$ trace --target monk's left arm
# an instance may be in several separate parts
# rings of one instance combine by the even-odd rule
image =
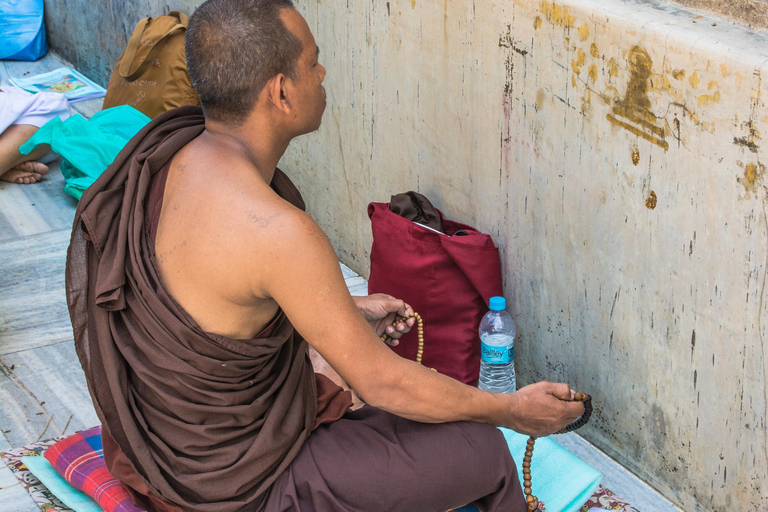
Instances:
[[[554,432],[579,416],[584,408],[561,399],[570,392],[565,384],[538,383],[511,394],[496,394],[480,390],[430,370],[417,363],[400,357],[383,344],[357,307],[346,287],[336,255],[322,231],[305,213],[299,211],[281,217],[270,225],[271,253],[259,262],[262,277],[258,291],[276,300],[297,330],[367,403],[408,419],[433,423],[468,420],[513,428],[521,432],[539,435]],[[404,303],[400,314],[409,313]]]

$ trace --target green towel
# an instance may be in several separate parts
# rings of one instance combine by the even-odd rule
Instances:
[[[25,143],[19,149],[20,153],[27,154],[40,144],[49,144],[54,152],[62,157],[61,170],[65,180],[65,192],[79,200],[84,190],[90,186],[112,162],[128,141],[150,121],[149,117],[128,105],[123,105],[99,111],[88,120],[77,114],[62,122],[58,117],[51,120],[44,125]]]
[[[48,460],[42,456],[25,456],[20,459],[33,475],[39,479],[41,483],[65,505],[76,512],[102,512],[102,508],[91,498],[71,485],[56,471]]]

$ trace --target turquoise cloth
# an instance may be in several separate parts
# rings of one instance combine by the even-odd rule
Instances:
[[[81,491],[72,486],[56,471],[48,460],[42,456],[26,456],[21,458],[22,463],[26,466],[33,475],[65,505],[76,512],[102,512],[102,508],[91,498]]]
[[[531,466],[532,486],[533,493],[544,503],[547,512],[576,512],[583,506],[598,487],[602,477],[600,473],[563,448],[550,438],[538,438],[535,442]],[[522,465],[528,437],[511,430],[501,428],[517,466],[519,479],[523,482]]]
[[[65,192],[79,200],[84,190],[90,186],[112,162],[128,141],[150,121],[149,117],[130,106],[124,105],[100,111],[87,120],[78,114],[71,117],[65,121],[55,118],[45,124],[25,143],[19,149],[20,153],[27,154],[40,144],[49,144],[54,152],[62,157],[61,170],[65,180]]]
[[[533,494],[543,503],[547,512],[576,512],[585,504],[598,487],[602,477],[600,473],[563,448],[550,438],[538,438],[535,443],[531,469]],[[522,466],[528,437],[508,429],[500,428],[507,442],[512,456],[516,463],[521,486],[523,481]],[[474,505],[468,505],[457,509],[457,512],[478,512]]]

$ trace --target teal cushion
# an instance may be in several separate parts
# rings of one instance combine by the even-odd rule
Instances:
[[[63,477],[58,474],[49,461],[42,456],[26,456],[21,458],[22,462],[29,470],[44,485],[65,505],[76,512],[102,512],[102,508],[91,498],[81,491],[70,485]]]
[[[534,446],[531,469],[533,495],[537,496],[544,504],[547,512],[576,512],[583,506],[598,487],[602,477],[600,473],[549,438],[537,438]],[[516,463],[521,484],[523,483],[522,465],[528,437],[508,429],[500,428],[508,444],[511,453]]]

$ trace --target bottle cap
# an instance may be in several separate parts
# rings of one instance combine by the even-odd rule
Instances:
[[[504,297],[499,296],[495,296],[490,298],[489,304],[490,310],[495,311],[501,311],[506,309],[506,301]]]

